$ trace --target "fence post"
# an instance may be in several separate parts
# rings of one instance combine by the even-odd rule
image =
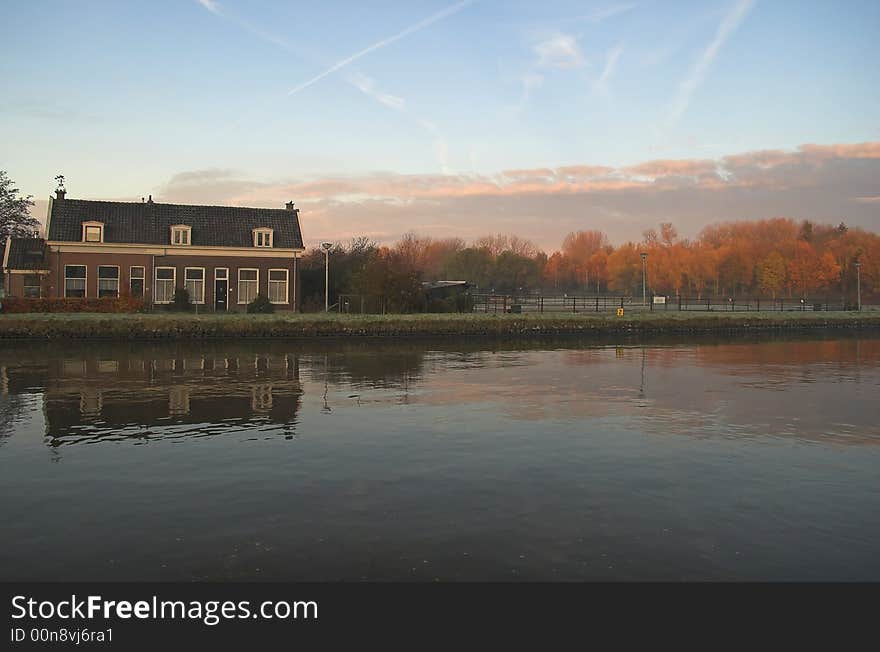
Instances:
[[[682,309],[682,304],[681,297],[680,293],[677,297],[678,301],[678,311],[681,311]]]
[[[757,308],[756,311],[760,312],[760,301],[759,297],[756,301]]]
[[[599,298],[597,294],[596,301],[596,308],[595,310],[598,314],[599,310]]]

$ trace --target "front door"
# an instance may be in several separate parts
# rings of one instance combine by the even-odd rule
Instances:
[[[226,311],[228,308],[228,270],[223,268],[215,269],[215,281],[214,304],[215,311]]]

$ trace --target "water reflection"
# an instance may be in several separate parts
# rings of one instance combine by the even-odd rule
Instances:
[[[610,346],[569,340],[547,341],[537,348],[526,343],[468,342],[438,344],[410,342],[396,344],[255,342],[223,342],[164,345],[109,344],[98,347],[42,345],[0,347],[0,443],[25,412],[22,395],[34,395],[42,399],[47,444],[53,446],[123,440],[138,442],[243,432],[261,436],[295,437],[305,393],[320,395],[322,413],[332,416],[334,408],[418,404],[449,408],[485,404],[508,418],[527,421],[552,419],[621,418],[641,419],[644,431],[701,436],[783,435],[845,443],[879,443],[869,400],[877,389],[880,339],[842,338],[830,340],[766,340],[758,344],[736,341],[683,344],[675,340]]]
[[[564,339],[522,342],[230,341],[148,344],[0,344],[0,491],[5,543],[0,549],[0,577],[10,580],[397,579],[880,579],[877,398],[880,388],[880,337],[611,341]]]

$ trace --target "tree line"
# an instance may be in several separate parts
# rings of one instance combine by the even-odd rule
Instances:
[[[592,229],[568,233],[559,249],[548,255],[532,242],[519,236],[502,234],[485,236],[468,243],[460,238],[435,238],[409,233],[391,245],[380,245],[364,237],[336,244],[330,254],[330,295],[332,304],[340,294],[384,296],[388,312],[411,312],[426,308],[422,281],[467,280],[477,291],[508,294],[535,292],[545,293],[641,295],[644,252],[648,293],[699,299],[709,297],[824,298],[850,304],[855,302],[856,262],[860,264],[863,301],[880,296],[880,235],[863,229],[782,218],[727,222],[708,225],[693,239],[680,237],[672,222],[645,231],[640,240],[613,246],[604,232]],[[313,248],[301,262],[304,309],[322,309],[324,297],[324,252]]]

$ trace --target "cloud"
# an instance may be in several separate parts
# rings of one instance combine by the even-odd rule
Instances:
[[[555,33],[532,46],[532,50],[536,57],[521,77],[522,97],[519,103],[513,110],[520,111],[531,97],[534,91],[542,86],[544,81],[544,71],[549,69],[568,70],[579,68],[587,64],[586,60],[575,37],[567,34]]]
[[[583,66],[586,60],[581,51],[576,38],[567,34],[557,33],[533,46],[533,50],[538,58],[534,66],[540,68],[574,69]]]
[[[372,52],[385,47],[403,38],[421,30],[449,16],[458,12],[473,2],[473,0],[463,0],[412,25],[394,35],[379,41],[361,50],[350,56],[338,61],[317,75],[289,90],[287,95],[293,95],[302,91],[335,72],[345,67]]]
[[[628,12],[635,8],[637,4],[619,4],[608,6],[597,10],[589,14],[577,17],[575,20],[583,20],[595,24],[602,22],[617,15]]]
[[[384,105],[394,110],[401,111],[405,109],[405,100],[400,97],[378,91],[376,88],[375,81],[371,78],[359,73],[357,73],[349,77],[350,82],[363,93],[375,99]]]
[[[220,12],[219,5],[213,0],[196,0],[197,3],[209,11],[217,15],[221,15],[221,10]]]
[[[606,57],[606,61],[602,72],[594,84],[594,91],[598,94],[606,97],[610,97],[610,91],[608,87],[608,83],[615,73],[618,61],[623,51],[623,44],[619,43],[607,52]]]
[[[786,216],[838,223],[843,215],[848,225],[880,228],[875,179],[880,178],[880,142],[855,144],[805,145],[793,151],[771,150],[741,153],[717,159],[660,159],[623,167],[589,165],[505,170],[492,175],[462,174],[407,175],[387,173],[348,177],[250,181],[234,170],[212,169],[179,173],[155,194],[163,201],[279,207],[293,199],[302,210],[303,227],[310,238],[342,239],[366,233],[379,240],[392,240],[409,230],[431,227],[432,235],[472,238],[488,232],[504,231],[532,239],[548,249],[558,247],[566,232],[586,228],[600,228],[619,243],[662,221],[673,221],[683,235],[695,234],[710,221]]]
[[[720,49],[745,19],[755,3],[755,0],[738,0],[725,16],[719,25],[712,41],[696,61],[689,74],[680,84],[676,96],[670,105],[667,126],[675,124],[686,111],[696,90],[705,79]]]

